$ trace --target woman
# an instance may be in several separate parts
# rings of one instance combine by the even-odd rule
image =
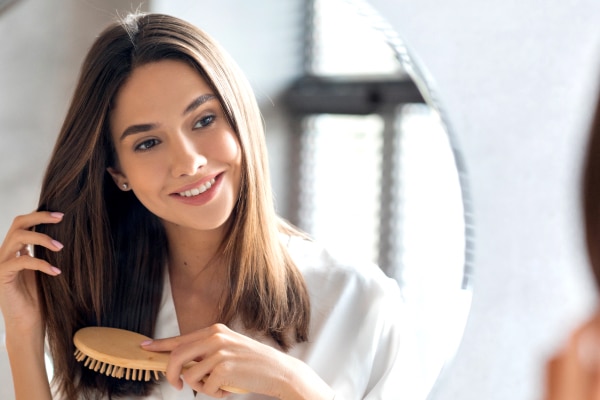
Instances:
[[[557,352],[547,364],[545,396],[545,400],[587,400],[600,399],[600,312],[596,312],[589,320],[573,331],[564,347]],[[600,98],[596,105],[595,115],[592,122],[583,169],[582,190],[583,211],[587,252],[596,285],[600,289],[600,114]]]
[[[198,399],[228,395],[220,387],[239,387],[252,393],[238,398],[325,399],[394,398],[402,389],[402,377],[397,373],[400,348],[400,297],[397,285],[373,266],[358,267],[339,264],[275,214],[270,187],[263,129],[255,97],[241,72],[212,39],[189,23],[164,15],[133,15],[105,30],[90,49],[43,182],[38,211],[15,219],[0,249],[0,303],[6,326],[6,341],[17,399],[50,399],[52,390],[57,398],[99,398]],[[171,351],[166,379],[146,384],[108,377],[89,370],[73,359],[72,335],[82,326],[113,326],[139,332],[158,339],[141,345],[149,351]],[[42,355],[46,338],[54,364],[53,391],[48,383]],[[182,365],[192,360],[200,361],[192,368],[182,371]]]

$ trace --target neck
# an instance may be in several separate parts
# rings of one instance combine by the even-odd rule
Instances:
[[[169,257],[168,262],[170,275],[173,282],[191,288],[202,289],[208,287],[220,286],[215,284],[222,281],[226,273],[223,262],[218,251],[224,237],[225,226],[209,231],[200,231],[166,223],[165,228],[169,249]]]
[[[172,293],[179,329],[182,334],[189,333],[208,326],[217,322],[220,314],[222,298],[228,279],[227,268],[219,251],[227,227],[221,227],[215,230],[207,231],[195,230],[165,223],[165,229],[168,241],[169,250],[168,265]]]

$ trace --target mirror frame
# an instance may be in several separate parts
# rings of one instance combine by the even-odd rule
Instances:
[[[395,29],[365,0],[344,0],[355,8],[357,13],[363,17],[373,28],[381,33],[389,47],[391,47],[403,69],[413,81],[427,104],[438,112],[443,126],[445,128],[457,171],[462,200],[464,228],[464,260],[462,281],[460,289],[466,298],[464,319],[462,323],[460,340],[455,343],[451,352],[445,355],[445,362],[429,392],[428,398],[439,382],[441,376],[445,374],[460,345],[471,307],[472,300],[474,269],[474,249],[475,233],[473,217],[473,206],[469,189],[467,168],[458,144],[457,138],[445,110],[442,106],[439,96],[433,85],[433,80],[422,66],[414,51],[410,50]]]

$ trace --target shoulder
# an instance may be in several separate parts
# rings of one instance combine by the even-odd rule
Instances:
[[[290,255],[303,276],[312,299],[317,301],[327,299],[334,301],[344,297],[349,303],[364,303],[368,301],[372,306],[379,302],[398,305],[401,300],[399,286],[395,280],[386,276],[376,264],[367,260],[346,259],[344,255],[332,254],[316,242],[293,236],[287,236],[284,241]]]
[[[393,393],[397,387],[394,369],[402,346],[410,344],[404,339],[403,326],[407,323],[405,306],[397,282],[386,276],[376,264],[364,260],[348,259],[343,255],[330,253],[317,243],[297,237],[291,237],[285,242],[289,253],[304,277],[311,301],[311,327],[308,341],[293,348],[291,354],[305,361],[337,391],[338,397],[349,398],[380,398],[379,393],[387,387]]]

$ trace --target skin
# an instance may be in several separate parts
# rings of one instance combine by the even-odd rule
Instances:
[[[546,366],[546,380],[544,400],[600,400],[600,312],[597,312],[592,318],[573,331],[565,345],[550,359]]]
[[[51,399],[44,360],[44,333],[35,283],[34,270],[53,276],[60,275],[60,270],[44,261],[31,256],[27,248],[28,244],[40,245],[54,251],[61,251],[64,245],[46,235],[30,231],[30,228],[40,224],[58,224],[62,219],[62,213],[34,212],[27,215],[19,216],[15,218],[0,249],[0,306],[6,327],[6,345],[10,362],[16,399]]]
[[[168,240],[170,258],[168,262],[170,278],[181,336],[141,344],[146,350],[171,352],[167,373],[169,383],[180,389],[185,381],[193,390],[218,398],[226,396],[223,386],[235,387],[281,399],[332,399],[334,394],[330,387],[306,364],[272,347],[233,331],[224,325],[216,323],[215,312],[226,279],[224,267],[216,254],[239,193],[241,170],[241,151],[235,134],[228,122],[217,98],[200,75],[184,62],[166,60],[141,66],[134,70],[117,95],[110,119],[111,132],[117,155],[117,164],[108,170],[119,189],[133,191],[139,200],[163,222]],[[43,357],[44,335],[33,276],[34,269],[53,276],[59,275],[61,270],[27,254],[27,244],[37,244],[54,251],[62,251],[62,245],[51,238],[28,229],[40,224],[61,222],[62,213],[35,212],[15,219],[0,249],[0,303],[7,332],[7,344],[17,399],[51,399]],[[204,183],[214,177],[216,182],[206,193],[194,199],[181,197],[178,193]],[[191,368],[182,370],[189,361],[198,362]]]

